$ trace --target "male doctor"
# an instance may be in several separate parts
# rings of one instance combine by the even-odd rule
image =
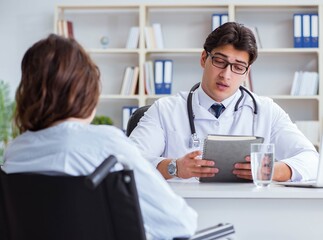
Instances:
[[[296,181],[312,179],[316,178],[318,162],[318,154],[313,145],[297,128],[291,121],[287,113],[268,97],[261,97],[251,93],[255,100],[247,93],[239,89],[243,82],[247,79],[251,64],[257,59],[257,48],[255,38],[251,30],[238,23],[228,22],[219,27],[209,34],[204,44],[204,49],[200,58],[200,66],[204,69],[200,85],[192,94],[192,108],[194,115],[194,123],[197,136],[201,142],[208,134],[237,135],[254,135],[263,137],[265,143],[274,143],[276,160],[274,167],[273,181],[285,181],[289,180]],[[199,177],[211,177],[218,173],[219,169],[214,166],[214,162],[201,159],[201,149],[190,147],[191,135],[187,106],[188,92],[173,96],[165,97],[158,100],[150,107],[132,133],[130,137],[142,151],[146,158],[158,169],[165,179],[178,178],[194,181]],[[243,163],[236,163],[233,172],[237,177],[252,180],[250,157],[246,156]],[[222,104],[225,108],[212,110],[214,105]],[[218,116],[215,111],[222,114]]]

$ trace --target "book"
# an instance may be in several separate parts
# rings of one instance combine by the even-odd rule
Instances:
[[[154,75],[153,62],[151,61],[146,61],[144,64],[144,68],[145,74],[144,73],[145,82],[144,80],[145,89],[145,93],[149,95],[151,95],[155,94],[155,86]]]
[[[258,28],[255,26],[247,26],[253,33],[255,37],[256,42],[258,49],[263,47],[261,41]]]
[[[161,24],[159,23],[153,23],[152,26],[155,39],[156,43],[156,48],[159,49],[163,49],[164,47],[164,43],[163,36],[161,28]]]
[[[136,49],[138,47],[139,37],[139,27],[135,26],[133,27],[131,27],[129,33],[126,45],[126,48],[131,49]]]
[[[131,83],[131,87],[129,93],[129,95],[133,95],[137,93],[138,93],[138,88],[139,72],[139,68],[140,67],[137,66],[133,67],[133,73]]]
[[[292,85],[290,94],[293,96],[313,96],[318,94],[319,80],[318,76],[319,76],[317,72],[297,71],[294,73],[294,77]]]
[[[66,20],[61,20],[63,19],[59,20],[58,19],[57,26],[57,34],[64,37],[69,38],[74,38],[73,22]]]
[[[250,154],[250,145],[253,143],[261,143],[265,140],[261,137],[254,136],[232,135],[216,135],[210,134],[204,139],[203,154],[202,159],[215,161],[215,167],[219,169],[219,172],[213,177],[206,177],[200,178],[200,182],[249,182],[249,180],[242,179],[237,177],[232,173],[234,168],[234,164],[241,162],[245,162],[245,157]]]
[[[120,92],[121,95],[129,95],[130,93],[130,92],[132,81],[134,70],[134,68],[129,66],[125,69],[124,73],[123,80]]]
[[[156,41],[155,36],[153,30],[154,29],[150,26],[146,26],[144,29],[144,33],[145,37],[146,46],[148,49],[152,49],[156,48]]]
[[[70,38],[74,38],[74,35],[73,22],[69,21],[67,21],[67,37]]]
[[[302,78],[302,72],[300,71],[296,71],[294,74],[294,76],[291,89],[290,94],[292,96],[294,96],[299,95],[299,91]]]

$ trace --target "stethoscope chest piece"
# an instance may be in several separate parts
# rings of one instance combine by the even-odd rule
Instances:
[[[189,143],[189,148],[199,148],[201,144],[201,140],[198,138],[196,133],[194,133],[193,135],[192,133]]]

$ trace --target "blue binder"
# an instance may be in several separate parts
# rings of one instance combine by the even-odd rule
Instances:
[[[221,14],[212,14],[212,29],[211,29],[212,31],[221,25]]]
[[[311,47],[311,18],[310,14],[302,14],[302,28],[303,46],[304,48],[308,48]]]
[[[303,46],[302,35],[302,14],[294,14],[293,19],[294,17],[294,48],[301,48]]]
[[[127,129],[127,125],[129,120],[131,116],[134,112],[134,111],[138,109],[138,106],[123,106],[122,109],[122,129],[125,133]]]
[[[171,89],[173,78],[173,61],[171,60],[164,60],[164,65],[163,70],[164,68],[163,81],[162,89],[163,94],[171,94]]]
[[[212,14],[212,31],[221,25],[227,22],[228,22],[228,14],[224,13],[226,14],[218,14],[214,13],[216,14]]]
[[[311,19],[311,31],[310,42],[310,46],[314,48],[318,48],[319,34],[319,29],[318,14],[312,14],[310,15]]]
[[[155,76],[154,81],[155,79],[155,94],[165,94],[163,93],[163,89],[164,67],[163,60],[155,60],[154,64],[155,66]]]

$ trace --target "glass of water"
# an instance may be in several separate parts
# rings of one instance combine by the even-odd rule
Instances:
[[[253,180],[254,184],[258,187],[265,187],[269,186],[272,181],[272,178],[274,169],[275,149],[274,144],[251,144],[251,167]]]

